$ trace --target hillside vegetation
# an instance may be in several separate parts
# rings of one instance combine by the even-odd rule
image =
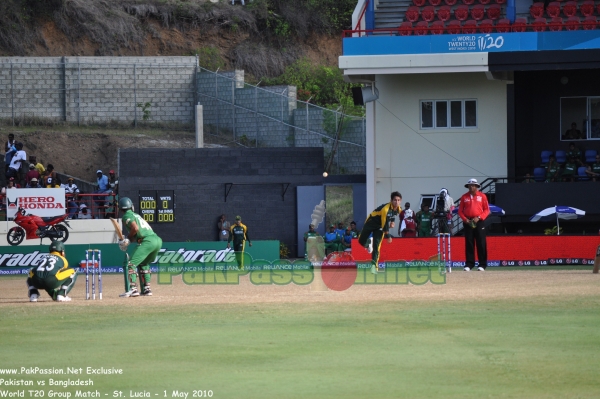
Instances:
[[[229,0],[135,0],[1,0],[0,5],[0,56],[67,55],[109,56],[124,55],[185,55],[198,54],[204,66],[210,69],[234,67],[243,69],[258,79],[280,76],[287,66],[304,57],[310,58],[317,64],[336,65],[341,46],[340,31],[350,27],[352,13],[357,0],[246,0],[246,6],[241,6],[237,0],[234,7]]]

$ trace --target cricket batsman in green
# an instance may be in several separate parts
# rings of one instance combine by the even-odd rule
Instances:
[[[72,300],[67,295],[73,287],[77,278],[76,270],[68,268],[68,262],[65,256],[65,251],[63,242],[59,241],[52,241],[49,250],[49,254],[45,256],[39,265],[31,269],[27,279],[28,293],[30,302],[37,302],[40,295],[38,289],[44,289],[54,301],[61,302],[67,302]]]
[[[230,233],[227,245],[227,248],[230,248],[230,244],[233,239],[233,248],[235,252],[236,261],[240,270],[244,270],[244,252],[246,239],[251,247],[252,245],[248,235],[248,228],[243,224],[239,215],[235,217],[236,222],[230,229]]]
[[[139,273],[140,282],[143,286],[143,290],[141,294],[145,296],[152,296],[150,285],[151,274],[150,269],[150,263],[154,261],[158,254],[162,246],[162,239],[154,232],[149,224],[139,215],[135,213],[132,201],[127,196],[119,199],[118,205],[119,209],[125,212],[122,218],[122,222],[129,232],[128,237],[119,241],[119,247],[125,252],[130,242],[134,240],[139,244],[132,255],[127,265],[127,272],[125,280],[125,292],[119,296],[124,297],[135,297],[140,295],[137,286],[137,277]]]
[[[367,248],[368,252],[372,254],[372,266],[371,271],[374,273],[380,272],[378,263],[380,252],[380,248],[383,237],[387,238],[389,244],[392,242],[392,238],[388,231],[395,226],[393,219],[402,211],[400,206],[402,199],[402,195],[396,191],[391,193],[391,199],[390,203],[384,204],[375,209],[367,218],[358,240],[361,245]],[[368,239],[372,233],[372,242]]]

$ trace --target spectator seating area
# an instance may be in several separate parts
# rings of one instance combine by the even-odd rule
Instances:
[[[597,16],[600,15],[600,3],[596,4],[591,0],[560,2],[556,1],[550,2],[546,8],[543,2],[536,2],[531,5],[529,16],[518,15],[513,24],[506,18],[506,0],[459,0],[425,0],[413,0],[413,5],[408,8],[405,14],[404,20],[398,28],[398,34],[403,36],[435,34],[449,34],[499,33],[532,31],[536,32],[569,30],[592,30],[597,28],[598,24]]]
[[[563,150],[549,151],[551,150],[543,150],[541,153],[541,166],[534,169],[533,177],[535,181],[542,182],[546,180],[546,168],[549,162],[550,156],[554,154],[557,164],[562,167],[567,161],[567,152]],[[590,177],[586,173],[586,165],[593,165],[596,161],[597,150],[586,150],[582,152],[583,157],[582,161],[585,165],[579,165],[577,171],[577,181],[589,181]]]

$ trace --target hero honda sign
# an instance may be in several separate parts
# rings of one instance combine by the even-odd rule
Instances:
[[[487,34],[485,35],[463,35],[452,38],[448,43],[448,51],[487,51],[495,49],[501,49],[504,44],[504,40],[503,36],[499,36]]]
[[[27,213],[43,217],[59,216],[65,214],[65,190],[62,188],[40,188],[24,189],[12,189],[6,190],[7,218],[14,218],[18,209],[21,208],[25,209]]]

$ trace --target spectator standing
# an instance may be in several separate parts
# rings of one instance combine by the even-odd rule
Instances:
[[[67,202],[69,217],[71,220],[75,217],[79,209],[77,202],[77,198],[80,191],[74,181],[75,180],[71,177],[67,179],[67,184],[61,184],[61,188],[65,188],[65,193],[67,197]]]
[[[38,172],[40,177],[37,178],[40,179],[44,177],[46,170],[42,163],[37,162],[37,160],[36,156],[30,155],[29,157],[29,161],[32,165],[33,163],[35,168]]]
[[[230,248],[230,242],[233,241],[233,248],[235,252],[236,261],[238,265],[238,270],[244,270],[244,258],[245,242],[248,241],[249,245],[252,246],[251,240],[249,239],[247,227],[242,223],[241,216],[237,215],[235,219],[236,220],[235,225],[230,228],[230,234],[229,239],[227,244],[227,248]]]
[[[417,225],[418,237],[431,237],[432,223],[434,215],[429,209],[429,205],[423,203],[422,210],[416,214],[416,217],[415,221]]]
[[[108,193],[109,195],[112,191],[110,185],[109,180],[107,176],[103,174],[102,170],[97,170],[96,174],[97,176],[97,188],[95,192],[97,194],[102,194],[104,195],[95,196],[94,201],[96,205],[96,209],[95,216],[98,219],[105,219],[105,207]]]
[[[474,252],[476,244],[479,263],[478,271],[484,271],[487,266],[487,257],[486,234],[484,221],[490,213],[487,197],[479,191],[480,185],[476,179],[470,179],[465,186],[469,191],[460,198],[459,209],[458,213],[464,223],[466,263],[464,270],[469,271],[475,267],[475,259]]]
[[[220,217],[218,224],[219,236],[219,241],[228,241],[229,237],[229,233],[231,226],[230,221],[229,223],[226,219],[226,215],[222,214]]]
[[[57,176],[56,172],[54,171],[54,167],[52,164],[48,164],[44,173],[42,186],[46,187],[53,184],[54,183]]]
[[[109,184],[112,191],[115,195],[118,195],[118,183],[119,185],[118,177],[116,177],[115,172],[114,170],[110,170],[109,173]]]
[[[29,185],[30,181],[34,178],[38,181],[39,181],[41,177],[38,171],[33,163],[32,163],[30,164],[29,165],[29,170],[26,175],[26,184]]]
[[[21,183],[21,166],[22,162],[26,161],[26,153],[23,149],[23,144],[19,142],[15,143],[16,151],[12,157],[7,175],[7,178],[14,177],[16,183]]]
[[[387,238],[389,244],[392,244],[392,238],[389,233],[390,229],[395,227],[394,219],[402,211],[401,206],[402,197],[400,193],[396,191],[391,193],[390,197],[391,199],[389,203],[383,204],[371,212],[367,218],[359,237],[359,244],[367,248],[368,252],[372,254],[372,265],[371,272],[376,274],[379,270],[378,263],[381,243],[383,238]],[[372,234],[372,242],[370,237]]]
[[[13,156],[16,152],[17,151],[15,146],[16,142],[14,136],[12,133],[8,135],[8,139],[6,143],[5,144],[5,173],[8,173],[10,164]]]
[[[399,216],[400,222],[401,223],[406,217],[410,216],[414,216],[413,213],[413,212],[410,208],[411,205],[408,201],[407,203],[406,201],[404,210],[401,212],[400,213],[400,218]],[[409,215],[406,214],[408,213]]]
[[[401,226],[404,226],[400,228],[402,228],[401,235],[404,238],[414,238],[417,236],[416,229],[416,224],[412,215],[413,214],[409,214],[409,216],[406,216],[402,222]]]
[[[337,232],[333,223],[329,227],[329,231],[325,233],[324,240],[325,245],[325,249],[326,255],[330,251],[336,252],[341,250],[341,246],[342,237]]]

